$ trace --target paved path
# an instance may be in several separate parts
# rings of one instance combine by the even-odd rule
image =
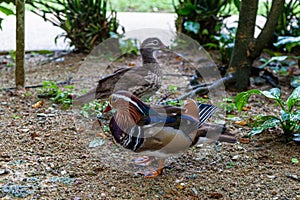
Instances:
[[[45,50],[43,49],[56,50],[67,49],[68,47],[67,43],[63,41],[63,38],[60,38],[56,45],[54,41],[55,37],[63,32],[63,30],[57,27],[53,26],[50,22],[46,22],[40,17],[29,11],[26,11],[25,20],[25,49],[28,50]],[[126,31],[130,31],[138,29],[149,28],[156,28],[170,30],[175,30],[174,22],[177,15],[170,13],[130,13],[122,12],[117,15],[121,25],[124,26]],[[4,19],[2,22],[2,31],[0,31],[0,52],[15,49],[15,31],[16,27],[15,25],[16,21],[15,16],[5,16],[1,15]]]
[[[29,11],[26,11],[25,22],[25,49],[28,50],[57,50],[68,49],[68,45],[67,42],[64,42],[63,38],[58,39],[57,44],[55,44],[54,40],[57,35],[63,33],[63,30],[57,27],[53,26],[50,22],[46,22],[40,17]],[[119,12],[117,16],[119,20],[120,24],[124,26],[127,33],[131,31],[141,29],[148,28],[161,29],[175,31],[175,27],[174,23],[176,18],[176,14],[172,13],[149,13]],[[2,22],[2,31],[0,31],[0,52],[15,49],[15,25],[16,21],[15,16],[3,16],[0,12],[0,16],[5,19]],[[227,19],[227,24],[230,24],[237,20],[237,16],[233,16]],[[262,25],[264,20],[262,18],[258,18],[259,24]]]

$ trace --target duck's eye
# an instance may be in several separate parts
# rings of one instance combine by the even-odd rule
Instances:
[[[158,40],[154,40],[153,43],[154,45],[158,45],[159,44]]]

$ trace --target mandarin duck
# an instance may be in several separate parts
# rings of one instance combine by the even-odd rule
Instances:
[[[109,127],[115,141],[121,146],[134,152],[145,156],[158,158],[158,169],[149,172],[142,173],[148,178],[155,177],[161,174],[162,172],[164,160],[169,156],[183,152],[190,147],[196,144],[200,137],[205,137],[208,131],[202,127],[207,119],[211,117],[217,110],[216,106],[204,104],[197,104],[193,99],[188,99],[182,108],[173,106],[155,105],[150,107],[130,92],[126,91],[117,91],[110,96],[109,105],[105,111],[106,112],[112,108],[116,110],[115,115],[110,119]],[[145,159],[141,158],[136,160],[136,164],[140,164],[147,163],[149,159]]]
[[[160,50],[164,50],[168,48],[161,40],[155,37],[144,39],[141,45],[140,51],[142,59],[142,66],[128,67],[124,67],[119,69],[115,71],[111,74],[105,77],[98,81],[97,87],[91,90],[85,94],[75,98],[74,103],[78,105],[81,104],[86,103],[95,99],[106,99],[114,92],[120,90],[126,90],[132,92],[136,96],[140,98],[147,98],[153,95],[161,86],[162,72],[158,63],[154,55],[156,51]]]

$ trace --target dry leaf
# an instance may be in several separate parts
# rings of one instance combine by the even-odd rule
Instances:
[[[129,65],[131,67],[135,66],[135,63],[131,62],[127,65]]]
[[[247,125],[247,122],[244,120],[240,121],[235,121],[235,125],[236,124],[243,126]]]
[[[41,100],[32,105],[32,107],[37,109],[38,108],[43,107],[41,106],[45,103],[43,102],[45,101]]]
[[[177,185],[179,189],[184,189],[184,184],[179,184]]]
[[[249,106],[243,106],[242,109],[242,111],[247,111],[251,109],[251,107]]]
[[[183,59],[179,56],[176,56],[176,61],[181,61]]]
[[[237,140],[241,143],[245,144],[249,144],[250,143],[250,139],[248,138],[240,138]]]
[[[211,194],[210,192],[209,197],[215,199],[219,199],[223,197],[224,196],[220,193],[214,192],[212,193]]]

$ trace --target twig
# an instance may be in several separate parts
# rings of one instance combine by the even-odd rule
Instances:
[[[194,75],[184,74],[174,74],[166,73],[168,74],[164,74],[164,76],[171,76],[180,77],[184,76],[188,77],[192,77]]]
[[[225,83],[229,82],[234,79],[234,77],[233,75],[229,75],[227,76],[215,81],[209,85],[207,86],[198,87],[187,93],[173,100],[169,100],[169,101],[163,103],[165,104],[171,101],[177,101],[185,99],[189,97],[191,98],[195,96],[197,94],[203,95],[208,93],[210,89],[211,90],[214,89],[224,84]],[[200,85],[202,85],[201,83]],[[203,85],[205,85],[204,83]]]
[[[72,79],[74,77],[69,77],[69,79],[65,81],[56,82],[57,85],[69,85],[73,82]],[[45,85],[43,84],[38,84],[36,85],[32,85],[23,87],[26,89],[35,88],[43,87]],[[9,87],[11,88],[2,88],[3,92],[4,91],[16,90],[18,88],[14,87]]]

